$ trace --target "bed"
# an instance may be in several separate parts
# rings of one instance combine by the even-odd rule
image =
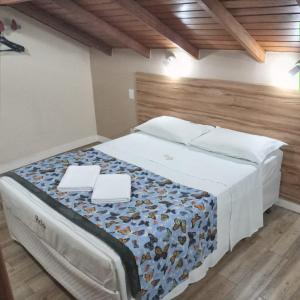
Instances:
[[[191,272],[186,280],[174,288],[171,292],[164,296],[164,300],[171,299],[183,292],[191,283],[201,280],[205,275],[209,268],[213,266],[242,239],[250,236],[263,226],[263,212],[272,206],[278,199],[281,174],[282,152],[278,150],[269,155],[260,167],[252,163],[215,154],[158,138],[139,132],[137,132],[93,147],[98,150],[109,155],[146,169],[181,184],[213,193],[218,199],[217,249],[205,259],[202,265]],[[129,286],[130,278],[127,277],[123,264],[118,254],[106,244],[93,235],[82,229],[49,207],[36,196],[11,178],[3,176],[0,180],[0,187],[6,219],[11,236],[25,247],[50,274],[78,299],[133,299]]]

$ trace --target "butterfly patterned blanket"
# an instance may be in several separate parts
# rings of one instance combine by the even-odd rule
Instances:
[[[200,266],[206,257],[216,249],[217,245],[216,237],[217,231],[217,199],[209,193],[179,184],[137,166],[127,163],[92,148],[84,151],[77,151],[66,153],[49,158],[18,169],[5,175],[11,177],[28,189],[51,207],[79,226],[103,240],[119,254],[125,268],[133,297],[145,299],[160,299],[188,277],[190,271]],[[101,165],[101,173],[125,173],[131,175],[132,187],[131,202],[100,205],[91,204],[91,192],[58,192],[57,187],[68,165],[96,165]]]

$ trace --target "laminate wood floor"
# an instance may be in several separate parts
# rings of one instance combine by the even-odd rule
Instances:
[[[182,295],[178,296],[175,300],[276,300],[300,300],[300,215],[278,207],[274,207],[271,214],[264,216],[266,226],[252,237],[242,241],[213,268],[203,280],[190,286]],[[52,277],[48,275],[24,248],[10,238],[6,226],[3,212],[0,203],[0,246],[3,252],[13,291],[16,300],[51,299],[59,300],[66,299],[73,299]]]

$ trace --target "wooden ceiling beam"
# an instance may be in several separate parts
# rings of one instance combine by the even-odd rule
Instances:
[[[139,19],[139,20],[153,29],[157,32],[162,35],[195,58],[199,60],[199,49],[194,46],[180,35],[174,31],[169,27],[163,23],[155,16],[146,9],[138,4],[135,0],[115,0],[116,4],[117,3],[123,8],[135,17]]]
[[[24,2],[28,2],[32,0],[0,0],[0,5],[12,5]]]
[[[67,13],[77,18],[77,20],[81,22],[86,24],[85,26],[96,29],[100,31],[104,34],[110,36],[115,39],[126,47],[130,48],[140,54],[148,58],[150,57],[150,49],[146,47],[123,32],[91,13],[86,10],[79,5],[74,2],[70,0],[50,0],[45,2],[46,3],[52,2],[59,7],[63,8]],[[46,0],[36,0],[36,2],[43,2]]]
[[[224,29],[232,35],[251,56],[259,62],[264,62],[265,58],[265,51],[258,43],[249,33],[235,18],[222,4],[219,0],[198,0],[199,4],[207,11],[211,14],[214,19],[224,26]]]
[[[112,55],[112,48],[108,45],[101,41],[93,37],[92,37],[85,33],[80,31],[76,28],[66,23],[60,19],[51,15],[45,11],[37,7],[30,3],[22,3],[12,6],[17,10],[34,19],[62,33],[68,36],[89,47],[92,47],[97,49],[108,55]]]

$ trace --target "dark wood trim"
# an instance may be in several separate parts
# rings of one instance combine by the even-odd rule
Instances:
[[[20,3],[32,1],[30,0],[0,0],[0,5],[12,5]]]
[[[258,43],[249,33],[237,20],[223,5],[219,0],[203,0],[199,1],[200,5],[207,11],[211,14],[214,19],[224,26],[224,29],[232,35],[251,56],[255,59],[260,62],[264,62],[265,58],[265,51]]]
[[[5,264],[4,259],[2,254],[2,250],[0,248],[0,299],[7,300],[13,300],[13,295],[11,289],[9,280]]]
[[[17,10],[50,27],[72,38],[89,47],[92,47],[97,49],[108,55],[112,55],[112,48],[108,45],[102,41],[90,36],[87,34],[78,30],[78,29],[51,15],[45,11],[37,7],[30,3],[22,3],[12,6]]]
[[[112,37],[113,38],[118,41],[126,47],[130,48],[140,54],[148,58],[150,57],[150,49],[146,47],[126,34],[115,27],[114,27],[105,21],[99,18],[93,14],[81,7],[81,6],[70,0],[37,0],[37,2],[45,3],[47,4],[52,3],[64,9],[67,13],[71,14],[79,20],[85,23],[84,27],[98,28],[96,29],[102,32],[102,33]]]
[[[189,42],[162,22],[155,16],[146,9],[139,5],[136,1],[130,0],[115,0],[121,7],[125,9],[145,24],[149,26],[175,44],[197,59],[199,58],[199,49],[195,47]]]

